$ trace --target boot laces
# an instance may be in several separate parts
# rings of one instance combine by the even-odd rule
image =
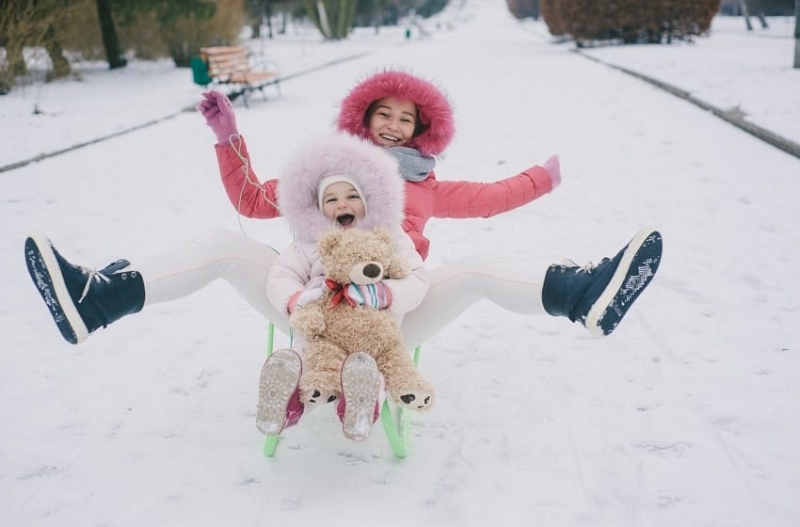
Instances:
[[[566,267],[570,267],[575,268],[575,274],[580,274],[578,273],[584,272],[590,275],[597,266],[590,261],[586,264],[580,267],[577,263],[570,259],[565,259],[563,265]]]
[[[599,267],[606,264],[611,261],[609,258],[604,258],[597,264],[595,264],[590,261],[586,264],[582,266],[580,266],[575,262],[569,259],[565,259],[563,265],[566,267],[575,268],[574,273],[579,274],[583,272],[590,275]]]
[[[101,282],[110,283],[111,281],[109,273],[91,268],[82,266],[78,266],[83,273],[87,275],[87,280],[81,296],[77,302],[81,304],[88,294],[89,294],[92,282],[101,283]],[[110,273],[110,275],[119,274],[127,270],[127,266]]]

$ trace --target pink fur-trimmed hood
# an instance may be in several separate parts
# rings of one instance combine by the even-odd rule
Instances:
[[[298,241],[313,242],[325,231],[331,227],[331,222],[325,218],[319,207],[318,186],[321,179],[334,174],[346,174],[358,185],[366,205],[367,214],[354,225],[367,230],[382,225],[394,232],[402,232],[401,224],[403,217],[404,195],[404,182],[399,173],[397,161],[380,147],[353,136],[343,133],[315,138],[304,145],[294,154],[282,172],[277,189],[278,203],[282,214],[287,220]]]
[[[410,145],[415,147],[425,156],[436,156],[442,154],[453,138],[455,130],[452,108],[444,93],[432,83],[405,72],[389,70],[371,76],[355,86],[342,102],[337,122],[337,129],[371,141],[365,121],[366,114],[372,102],[381,98],[392,97],[411,101],[416,105],[420,115],[420,120],[425,129],[419,136],[415,137]]]

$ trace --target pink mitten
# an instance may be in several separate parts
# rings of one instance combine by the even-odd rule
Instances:
[[[557,187],[561,182],[560,163],[558,153],[552,156],[544,163],[543,168],[547,171],[550,176],[552,184],[553,189]]]
[[[377,309],[386,309],[391,306],[392,298],[390,290],[385,286],[383,282],[379,282],[374,284],[363,285],[349,284],[345,290],[345,295],[349,300],[351,305],[363,305]]]
[[[216,136],[219,145],[228,145],[232,135],[238,135],[238,129],[236,123],[235,113],[231,103],[226,95],[217,91],[211,91],[202,93],[203,98],[196,108],[205,119],[207,124]]]

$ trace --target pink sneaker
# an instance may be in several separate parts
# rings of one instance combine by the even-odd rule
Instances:
[[[337,413],[341,422],[344,435],[354,441],[362,441],[369,437],[373,425],[380,415],[381,375],[373,358],[364,352],[358,352],[348,356],[343,365],[341,373],[342,396],[337,405]]]
[[[297,423],[304,412],[304,406],[300,399],[298,386],[302,372],[302,362],[300,356],[292,349],[281,349],[269,356],[262,368],[259,386],[259,396],[256,420],[257,429],[266,435],[274,436],[280,434],[284,429]]]

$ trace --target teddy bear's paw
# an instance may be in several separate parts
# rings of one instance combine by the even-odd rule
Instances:
[[[313,388],[306,395],[306,404],[317,404],[319,405],[334,402],[340,397],[337,391]]]
[[[291,327],[299,331],[308,337],[313,337],[322,334],[325,329],[325,320],[323,314],[309,309],[299,310],[290,316],[289,323]]]
[[[418,389],[416,390],[399,390],[400,395],[397,397],[399,404],[400,404],[416,411],[423,411],[429,409],[433,404],[434,400],[434,396],[433,392],[429,390]]]

